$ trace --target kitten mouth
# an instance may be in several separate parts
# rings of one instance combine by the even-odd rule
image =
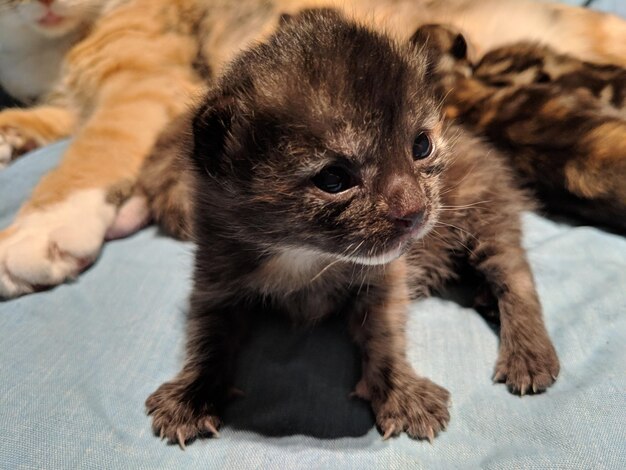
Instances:
[[[371,266],[388,264],[401,256],[404,252],[407,245],[406,243],[400,243],[397,247],[378,255],[370,256],[339,256],[340,259],[354,263]]]
[[[50,10],[48,10],[45,15],[38,20],[38,24],[45,27],[54,27],[59,25],[65,21],[66,17],[57,14]]]
[[[354,254],[350,255],[335,255],[341,260],[364,265],[373,266],[387,264],[402,256],[409,248],[414,241],[423,238],[431,229],[435,223],[432,217],[428,217],[425,222],[406,233],[396,238],[394,242],[389,244],[392,247],[379,254],[367,256]]]

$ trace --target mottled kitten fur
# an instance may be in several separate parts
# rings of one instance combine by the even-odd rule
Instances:
[[[192,188],[193,238],[197,244],[193,289],[188,317],[186,359],[180,374],[154,391],[146,403],[156,433],[182,445],[200,435],[217,434],[222,410],[229,396],[237,350],[250,323],[247,317],[268,310],[282,312],[300,323],[312,323],[332,314],[348,315],[351,333],[362,354],[362,378],[356,386],[355,395],[370,401],[380,431],[387,437],[405,432],[411,437],[431,439],[448,425],[448,393],[445,389],[416,374],[406,356],[405,324],[409,299],[429,294],[455,275],[455,260],[464,255],[489,284],[499,307],[502,339],[493,379],[506,383],[513,393],[540,392],[552,384],[559,372],[559,362],[545,328],[532,276],[520,242],[520,212],[527,202],[494,150],[443,120],[423,55],[409,44],[400,45],[362,26],[355,25],[331,10],[306,11],[287,20],[269,40],[238,56],[201,104],[161,141],[148,165],[164,159],[175,164],[160,170],[174,174],[185,168]],[[185,189],[170,178],[163,191]],[[166,207],[174,207],[176,198],[165,198]]]
[[[583,61],[565,54],[560,54],[549,47],[536,43],[521,42],[498,48],[489,52],[478,62],[474,69],[474,77],[490,85],[497,86],[528,85],[534,83],[550,83],[562,90],[584,89],[589,91],[597,98],[603,102],[617,108],[623,108],[626,104],[626,69],[616,65],[604,64],[595,64]]]
[[[415,44],[426,48],[434,59],[431,68],[437,76],[440,96],[445,98],[446,114],[476,133],[485,137],[505,154],[524,182],[531,186],[547,209],[570,214],[590,222],[609,226],[621,231],[626,229],[626,116],[617,108],[623,105],[625,70],[615,66],[597,66],[555,53],[546,47],[532,46],[525,43],[495,50],[487,54],[473,70],[466,57],[460,57],[452,46],[460,35],[451,27],[430,25],[418,30],[412,39]]]

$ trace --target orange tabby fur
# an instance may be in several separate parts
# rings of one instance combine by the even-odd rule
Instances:
[[[613,16],[561,5],[510,0],[450,0],[446,2],[429,0],[277,0],[270,2],[259,0],[232,2],[225,0],[128,0],[98,20],[92,32],[68,54],[57,93],[63,106],[46,106],[25,110],[8,110],[0,113],[0,137],[3,128],[10,128],[41,145],[73,134],[74,139],[59,166],[41,180],[11,226],[0,233],[0,297],[11,297],[34,291],[40,287],[54,285],[74,276],[95,260],[122,201],[108,196],[109,190],[123,184],[132,185],[144,159],[164,126],[186,109],[207,81],[195,66],[200,58],[212,73],[218,73],[246,44],[272,31],[282,13],[296,11],[304,7],[335,6],[363,21],[406,40],[421,23],[451,23],[465,33],[476,46],[476,56],[508,41],[539,38],[559,50],[593,61],[626,64],[623,46],[626,42],[626,22]]]

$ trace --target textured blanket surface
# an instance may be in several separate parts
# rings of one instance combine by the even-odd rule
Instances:
[[[366,403],[347,398],[359,375],[359,361],[340,316],[311,330],[299,330],[278,319],[261,320],[241,359],[236,383],[248,395],[229,406],[221,439],[195,441],[185,452],[152,436],[143,401],[159,384],[173,376],[181,365],[184,342],[184,324],[193,248],[160,235],[153,227],[130,238],[107,244],[98,262],[75,282],[42,293],[0,303],[0,468],[264,468],[626,468],[626,239],[594,228],[557,223],[531,213],[524,216],[525,240],[548,325],[563,365],[558,383],[545,394],[520,398],[507,393],[504,386],[490,383],[498,343],[493,328],[463,303],[463,289],[412,304],[408,333],[409,355],[414,368],[452,391],[451,425],[432,445],[402,437],[383,442]],[[60,143],[31,154],[0,174],[0,228],[7,225],[39,177],[56,163],[66,143]]]

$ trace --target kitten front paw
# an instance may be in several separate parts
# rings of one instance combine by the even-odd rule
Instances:
[[[523,395],[530,392],[539,393],[544,391],[555,382],[560,370],[559,361],[555,349],[547,337],[541,341],[535,341],[532,346],[524,347],[517,346],[501,347],[493,378],[494,382],[505,383],[512,393]]]
[[[385,399],[379,404],[373,403],[373,407],[377,424],[382,432],[384,440],[405,431],[410,437],[417,439],[427,439],[431,442],[438,433],[445,429],[450,419],[448,408],[450,396],[448,391],[442,387],[425,378],[420,378],[412,376],[401,381],[402,383],[389,390]]]
[[[187,442],[201,436],[208,436],[219,437],[218,431],[222,423],[213,406],[205,401],[205,397],[201,396],[189,397],[188,387],[183,383],[174,381],[163,384],[145,401],[148,415],[152,416],[152,426],[154,433],[163,439],[167,438],[169,442],[176,443],[184,450]]]
[[[23,136],[19,129],[12,127],[0,127],[0,170],[4,168],[13,160],[19,156],[38,147],[38,144],[32,139]]]
[[[96,259],[103,243],[106,230],[115,217],[115,207],[106,202],[104,191],[94,189],[76,192],[66,200],[46,207],[21,214],[8,229],[0,232],[0,298],[10,298],[29,293],[48,287],[60,284],[75,277]]]

